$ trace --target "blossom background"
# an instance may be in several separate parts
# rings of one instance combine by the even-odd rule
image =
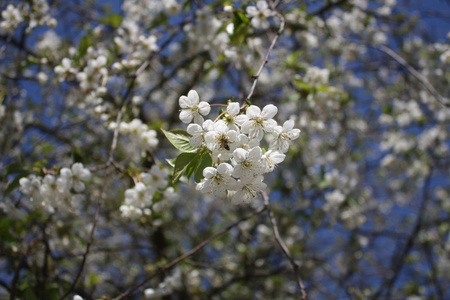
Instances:
[[[2,1],[0,29],[0,299],[55,299],[79,297],[88,299],[297,299],[303,295],[295,275],[299,275],[309,299],[446,299],[450,296],[449,181],[450,64],[449,29],[450,5],[448,1],[371,0],[305,1],[113,1]],[[265,190],[281,237],[293,261],[282,252],[262,195],[243,205],[197,190],[195,180],[182,173],[175,184],[173,160],[181,152],[169,142],[162,130],[189,129],[180,119],[180,96],[188,96],[190,90],[197,90],[200,100],[211,104],[211,120],[224,111],[229,101],[258,106],[275,105],[278,110],[274,119],[282,126],[288,119],[301,131],[298,138],[290,142],[284,161],[264,177]]]

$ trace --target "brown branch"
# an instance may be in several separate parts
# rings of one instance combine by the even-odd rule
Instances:
[[[271,44],[266,52],[266,53],[262,62],[256,74],[252,76],[254,80],[250,91],[247,97],[244,99],[243,104],[241,108],[242,109],[247,105],[249,105],[249,101],[253,94],[256,87],[257,82],[262,71],[264,67],[267,63],[270,55],[277,41],[284,29],[285,24],[285,20],[283,16],[275,9],[275,5],[271,2],[270,4],[272,9],[276,15],[280,18],[280,25],[279,29],[276,34],[272,40]]]
[[[79,269],[69,289],[63,295],[60,299],[61,300],[67,297],[74,289],[76,285],[79,280],[84,269],[85,264],[90,251],[91,246],[93,243],[96,226],[98,222],[101,203],[101,201],[104,195],[104,188],[106,185],[105,182],[102,186],[99,197],[97,198],[95,214],[93,224],[89,236],[87,243]]]
[[[392,276],[387,276],[378,289],[373,295],[370,299],[379,299],[382,295],[384,290],[386,290],[386,298],[390,297],[391,290],[395,283],[403,267],[406,258],[408,254],[414,246],[416,239],[418,235],[422,229],[424,219],[426,211],[426,207],[429,200],[429,191],[431,182],[432,174],[432,168],[424,179],[422,201],[418,210],[418,215],[412,231],[403,247],[404,248],[398,247],[398,251],[392,256],[390,269],[392,272]]]
[[[267,209],[270,219],[276,240],[283,252],[290,262],[294,271],[299,288],[300,288],[302,300],[307,300],[307,294],[302,280],[300,274],[299,266],[292,257],[291,253],[284,242],[281,238],[278,228],[276,220],[272,210],[271,210],[269,198],[266,192],[262,192],[263,197],[265,206]]]
[[[380,51],[388,55],[389,56],[402,66],[415,78],[435,97],[438,102],[445,106],[450,107],[450,104],[447,99],[443,97],[425,77],[413,67],[401,56],[391,49],[383,45],[376,45],[367,43],[368,46]]]
[[[145,279],[140,283],[131,288],[117,297],[112,300],[118,300],[123,299],[148,283],[152,279],[163,272],[165,272],[179,263],[185,259],[196,253],[208,244],[213,240],[219,237],[238,225],[242,222],[247,220],[261,213],[267,209],[266,204],[257,210],[250,214],[230,224],[219,232],[217,232],[199,244],[191,250],[183,254],[162,267],[157,271]]]
[[[26,262],[28,257],[31,253],[32,250],[37,243],[41,241],[41,239],[40,238],[36,238],[31,241],[25,253],[24,254],[22,259],[15,272],[14,276],[12,280],[10,291],[10,300],[15,300],[16,298],[16,288],[19,280],[20,274],[21,269],[26,265]]]

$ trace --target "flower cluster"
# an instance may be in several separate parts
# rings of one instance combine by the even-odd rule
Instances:
[[[283,161],[291,141],[299,137],[300,129],[294,129],[294,121],[289,120],[280,127],[273,118],[278,112],[277,107],[271,104],[267,105],[261,110],[258,106],[252,105],[242,110],[238,102],[230,102],[225,110],[215,121],[209,120],[203,121],[202,115],[206,116],[210,111],[210,105],[206,102],[200,102],[196,91],[191,90],[187,96],[180,96],[179,103],[183,109],[179,116],[184,123],[193,119],[195,123],[188,124],[187,131],[191,136],[189,142],[192,147],[204,149],[210,154],[213,164],[203,169],[204,180],[197,184],[197,189],[205,193],[212,194],[220,198],[230,197],[232,202],[236,204],[251,202],[259,192],[266,188],[263,175],[274,170],[275,166]],[[261,147],[261,143],[266,135],[269,146],[267,150]]]
[[[166,277],[163,282],[159,283],[158,288],[154,289],[153,288],[149,288],[144,291],[145,297],[147,299],[161,299],[161,297],[170,295],[175,290],[177,290],[181,288],[182,284],[182,274],[180,268],[176,268],[174,272],[175,273],[170,276]]]
[[[60,171],[59,176],[48,174],[43,177],[32,175],[28,177],[21,178],[19,181],[21,188],[21,190],[24,194],[30,196],[31,203],[37,208],[45,208],[48,212],[52,213],[56,211],[69,211],[75,207],[84,197],[84,195],[79,194],[85,190],[85,186],[84,182],[91,178],[91,174],[89,170],[85,168],[82,163],[74,163],[71,168],[62,168]]]
[[[14,31],[23,20],[22,14],[21,13],[14,5],[10,4],[9,4],[6,9],[1,12],[1,14],[3,21],[0,22],[0,28],[6,32],[10,32]]]
[[[268,29],[270,25],[268,19],[270,17],[273,15],[273,11],[269,8],[269,6],[267,2],[263,0],[261,0],[256,3],[256,6],[247,6],[246,10],[248,17],[249,15],[252,19],[251,20],[251,24],[254,28],[259,29]]]
[[[162,195],[165,200],[171,200],[175,198],[175,193],[173,187],[167,187],[168,183],[168,178],[169,172],[165,169],[161,169],[158,165],[153,165],[149,171],[140,173],[140,181],[136,183],[135,187],[125,190],[125,203],[120,208],[123,217],[130,218],[137,218],[143,215],[152,215],[152,210],[158,212],[162,210],[163,206],[168,201],[162,201],[156,202],[155,200],[156,194]]]
[[[155,149],[159,142],[157,138],[157,134],[155,130],[149,129],[147,125],[143,123],[140,119],[133,119],[130,123],[120,122],[119,129],[119,133],[130,135],[131,139],[136,142],[136,144],[144,149]],[[117,126],[117,122],[112,122],[108,125],[110,130],[114,130]]]

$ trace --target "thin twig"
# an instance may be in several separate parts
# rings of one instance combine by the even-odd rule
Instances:
[[[183,254],[162,267],[157,271],[148,277],[140,283],[112,300],[119,300],[124,298],[133,293],[133,292],[147,284],[149,281],[158,275],[168,270],[176,265],[180,262],[192,255],[196,253],[208,244],[213,240],[224,234],[241,223],[261,213],[267,209],[266,204],[257,210],[250,214],[230,224],[226,227],[220,231],[211,236],[199,244],[191,250]]]
[[[271,44],[267,51],[261,64],[256,74],[252,77],[254,80],[250,91],[248,95],[244,100],[244,102],[241,108],[244,108],[246,104],[247,106],[249,103],[249,101],[253,94],[256,87],[257,82],[262,71],[265,65],[267,64],[269,56],[273,49],[277,41],[284,29],[285,24],[285,20],[283,16],[277,11],[276,12],[275,7],[273,3],[271,3],[272,8],[274,12],[280,19],[280,25],[279,29],[276,34],[272,40]]]
[[[294,271],[296,277],[297,283],[300,289],[302,297],[302,300],[307,300],[307,294],[302,280],[300,274],[299,266],[292,257],[291,253],[284,242],[281,238],[278,228],[276,220],[272,210],[271,210],[269,198],[266,192],[262,192],[263,199],[268,212],[276,240],[283,252],[290,262]]]
[[[391,290],[399,276],[405,262],[407,256],[414,246],[416,239],[418,235],[422,229],[424,219],[426,212],[426,206],[430,199],[429,194],[432,175],[432,168],[424,179],[422,201],[418,210],[418,215],[414,227],[405,243],[403,248],[397,247],[398,251],[394,254],[391,260],[391,265],[390,270],[392,271],[392,275],[387,277],[382,283],[378,289],[373,295],[370,299],[377,299],[382,298],[382,294],[386,289],[386,298],[390,297]]]
[[[24,268],[25,265],[28,257],[31,253],[32,250],[37,243],[41,241],[41,238],[36,238],[31,241],[18,266],[15,272],[14,276],[12,280],[10,292],[10,300],[15,300],[16,298],[16,290],[22,268]]]
[[[445,106],[450,107],[450,104],[447,99],[443,97],[425,77],[413,67],[402,57],[394,51],[386,46],[382,45],[367,44],[368,46],[380,51],[388,55],[389,56],[402,66],[414,77],[435,97],[438,102]]]
[[[85,264],[90,251],[91,246],[93,243],[96,226],[98,222],[101,203],[103,201],[101,201],[104,196],[104,187],[107,185],[103,183],[100,193],[99,197],[97,198],[95,214],[93,223],[89,236],[87,243],[79,269],[69,289],[64,294],[60,299],[61,300],[67,297],[74,289],[76,285],[79,280],[84,269]]]

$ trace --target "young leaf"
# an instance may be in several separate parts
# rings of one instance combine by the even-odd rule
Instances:
[[[175,167],[175,164],[176,158],[171,158],[173,159],[166,159],[167,163],[172,167]]]
[[[203,174],[203,170],[207,167],[213,166],[212,165],[212,160],[210,154],[206,152],[205,152],[201,155],[199,163],[195,171],[194,178],[196,182],[200,182],[204,177]]]
[[[184,130],[180,129],[178,129],[167,131],[161,129],[166,137],[173,146],[179,150],[186,153],[196,153],[198,150],[198,148],[192,147],[189,142],[191,135]]]
[[[22,177],[26,177],[30,172],[26,171],[28,172],[19,173],[8,185],[5,190],[3,194],[3,196],[5,196],[12,192],[15,188],[19,186],[20,184],[19,182]]]
[[[176,159],[175,164],[172,181],[174,183],[176,183],[180,178],[188,169],[193,161],[197,160],[195,159],[201,154],[195,153],[181,153]]]

